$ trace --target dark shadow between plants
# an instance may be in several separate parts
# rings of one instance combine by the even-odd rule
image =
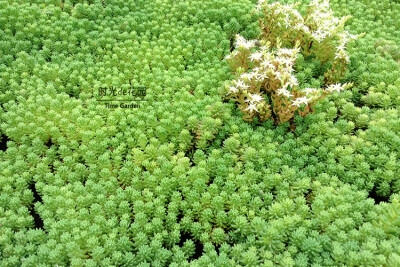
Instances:
[[[30,209],[30,214],[34,219],[34,228],[44,230],[44,223],[42,219],[40,217],[35,210],[35,203],[38,202],[42,203],[42,199],[38,193],[35,186],[36,183],[34,181],[29,187],[29,188],[33,193],[34,198],[32,207]]]

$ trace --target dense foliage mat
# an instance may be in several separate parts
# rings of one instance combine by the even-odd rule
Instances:
[[[399,1],[336,0],[329,2],[337,16],[353,15],[345,29],[354,34],[367,33],[348,48],[350,59],[349,71],[343,81],[355,84],[351,90],[330,95],[315,106],[315,112],[305,117],[296,116],[296,129],[292,132],[287,124],[276,126],[270,121],[246,123],[234,103],[224,100],[219,91],[232,77],[224,58],[232,51],[235,33],[250,39],[258,36],[257,20],[249,14],[257,3],[248,0],[182,1],[163,0],[151,1],[104,0],[82,1],[0,1],[0,105],[1,125],[0,180],[0,266],[350,266],[400,266],[400,36]],[[93,96],[99,87],[126,88],[130,86],[145,86],[147,94],[138,108],[108,108]],[[300,60],[295,67],[297,77],[304,88],[319,84],[320,65]]]

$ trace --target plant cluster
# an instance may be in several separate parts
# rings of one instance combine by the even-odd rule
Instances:
[[[243,119],[251,122],[256,116],[261,122],[271,118],[277,125],[292,120],[296,113],[302,116],[307,115],[318,100],[333,92],[338,92],[350,88],[351,84],[334,84],[344,78],[346,66],[350,61],[345,49],[349,42],[357,39],[364,34],[352,35],[343,28],[349,16],[339,19],[333,16],[333,11],[329,9],[329,1],[320,2],[316,0],[311,2],[307,10],[307,16],[303,17],[295,8],[299,3],[288,5],[283,5],[278,2],[270,4],[266,1],[259,1],[256,9],[261,11],[260,26],[260,40],[247,40],[239,35],[236,36],[236,50],[226,57],[228,64],[235,74],[235,79],[226,85],[227,97],[232,98],[237,102],[240,109],[244,114]],[[323,84],[327,87],[323,89],[306,87],[300,90],[299,82],[295,76],[293,69],[299,52],[303,57],[315,59],[321,64],[320,68],[325,69]]]
[[[259,22],[249,15],[255,1],[120,1],[46,1],[0,1],[0,130],[3,147],[0,151],[0,265],[9,266],[329,266],[400,266],[399,212],[400,136],[399,106],[400,70],[398,63],[374,46],[377,40],[390,40],[400,46],[398,16],[400,6],[393,1],[331,0],[332,9],[340,16],[354,15],[346,29],[353,34],[368,33],[347,49],[350,62],[342,83],[354,83],[353,89],[328,95],[314,105],[315,112],[304,117],[295,115],[297,128],[289,133],[287,121],[276,127],[270,119],[256,125],[243,121],[233,103],[223,103],[217,89],[232,77],[223,57],[229,53],[232,36],[238,34],[249,40],[256,38]],[[108,109],[91,96],[98,87],[125,87],[141,85],[147,87],[147,96],[138,109]],[[320,60],[310,60],[299,51],[294,68],[300,89],[325,87],[323,65]],[[265,51],[271,60],[290,48],[282,47]],[[308,8],[306,1],[298,7],[302,14]]]

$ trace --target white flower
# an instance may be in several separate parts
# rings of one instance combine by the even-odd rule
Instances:
[[[236,43],[237,45],[242,43],[246,42],[245,38],[240,35],[241,34],[236,34],[235,38],[236,36]]]
[[[275,69],[275,67],[272,63],[272,62],[268,60],[264,60],[260,65],[265,69]]]
[[[302,31],[306,33],[309,33],[310,31],[310,29],[305,25],[301,23],[296,23],[296,25],[294,27],[295,30]]]
[[[240,79],[246,80],[250,80],[249,81],[255,77],[256,75],[256,73],[252,72],[248,73],[243,73],[240,77]]]
[[[331,23],[335,25],[339,23],[340,21],[340,19],[336,17],[331,16],[333,17],[329,19],[331,20],[329,21],[333,22]],[[331,11],[329,12],[333,15]]]
[[[256,10],[260,10],[263,5],[264,5],[267,0],[259,0],[258,3]]]
[[[234,86],[230,86],[228,91],[226,95],[227,96],[230,94],[234,94],[232,95],[238,94],[236,93],[240,90],[238,88]]]
[[[255,94],[249,94],[250,99],[248,99],[244,102],[250,102],[252,105],[255,101],[257,103],[264,99],[261,95]]]
[[[263,54],[260,52],[254,52],[256,53],[252,53],[249,57],[251,60],[251,61],[255,60],[256,61],[260,61],[262,58]]]
[[[318,12],[318,17],[321,22],[323,19],[325,19],[329,18],[332,14],[329,13],[331,12],[320,12],[319,14]],[[331,23],[332,22],[326,21],[323,22],[327,23]]]
[[[266,52],[269,48],[268,46],[262,45],[260,48],[262,52]]]
[[[245,84],[242,80],[237,80],[239,81],[233,81],[236,85],[238,88],[245,89],[249,88],[249,86]]]
[[[305,104],[307,104],[311,99],[312,98],[300,97],[292,101],[292,105],[295,106],[300,107],[300,105]]]
[[[238,92],[238,88],[233,86],[232,86],[230,87],[229,88],[229,92],[236,94]]]
[[[249,49],[254,47],[255,45],[255,40],[252,40],[248,41],[244,38],[238,34],[236,34],[236,46],[237,48],[242,47],[246,49]]]
[[[310,98],[305,97],[301,97],[297,99],[299,99],[299,101],[302,101],[300,102],[304,104],[308,104],[308,102],[312,99]]]
[[[248,75],[248,77],[250,80],[256,77],[257,75],[257,73],[253,71],[254,72],[250,72]]]
[[[288,82],[291,87],[299,86],[298,85],[298,81],[295,76],[291,75],[289,78],[289,81]]]
[[[335,56],[336,54],[335,59],[346,59],[344,60],[348,63],[350,61],[349,57],[343,49],[339,49],[335,54]]]
[[[283,78],[281,72],[277,71],[273,71],[272,74],[276,76],[275,77],[281,81],[282,83]]]
[[[249,73],[244,73],[240,75],[240,79],[246,80],[247,78],[248,80]]]
[[[260,81],[266,78],[268,78],[268,76],[264,73],[257,73],[256,77],[256,81]]]
[[[337,51],[343,50],[344,53],[346,51],[344,51],[346,47],[345,48],[345,43],[340,43],[337,47]]]
[[[302,25],[301,30],[302,28],[303,32],[308,33],[312,32],[311,31],[308,26],[304,25]]]
[[[363,34],[353,35],[349,34],[349,38],[352,40],[355,40],[362,36],[363,36]]]
[[[251,104],[245,109],[247,110],[251,111],[249,112],[252,113],[254,111],[258,112],[256,105],[257,104]]]
[[[261,95],[255,94],[253,94],[252,97],[255,102],[259,102],[264,99]]]
[[[284,95],[284,96],[289,98],[290,97],[295,96],[293,95],[285,88],[281,88],[277,90],[278,95]]]
[[[255,47],[255,40],[249,40],[251,41],[245,41],[247,42],[243,45],[246,49],[250,49],[254,47]]]
[[[326,38],[327,33],[320,28],[318,28],[318,29],[311,34],[311,35],[317,42],[321,42],[322,40]]]
[[[340,83],[338,84],[329,85],[326,89],[328,92],[333,92],[335,91],[340,92],[340,91],[345,89],[343,87]]]
[[[238,51],[236,50],[234,51],[230,54],[225,57],[225,60],[230,59],[231,59],[237,55],[238,53]]]
[[[286,55],[289,56],[293,53],[294,49],[282,48],[278,49],[277,52],[278,56],[282,56]]]
[[[294,60],[289,58],[285,58],[281,60],[282,64],[286,65],[286,66],[291,68],[294,64]],[[289,70],[291,70],[290,68]]]

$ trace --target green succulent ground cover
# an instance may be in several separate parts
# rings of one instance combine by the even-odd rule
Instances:
[[[0,266],[400,266],[400,20],[400,5],[398,1],[336,0],[329,2],[337,16],[354,15],[345,28],[354,34],[367,32],[348,49],[351,62],[344,82],[354,82],[353,89],[331,95],[317,104],[315,114],[296,118],[296,131],[290,132],[287,125],[274,126],[271,121],[246,123],[233,102],[224,101],[219,92],[224,83],[232,78],[224,59],[233,47],[234,34],[239,33],[246,38],[256,38],[258,33],[257,22],[250,14],[256,3],[242,0],[188,1],[157,0],[153,1],[65,1],[48,0],[44,1],[0,1],[0,103],[2,150],[0,154]],[[99,87],[127,87],[131,85],[147,87],[147,95],[139,108],[110,109],[91,95]],[[297,77],[303,86],[318,86],[321,73],[318,63],[300,60],[296,64]]]

